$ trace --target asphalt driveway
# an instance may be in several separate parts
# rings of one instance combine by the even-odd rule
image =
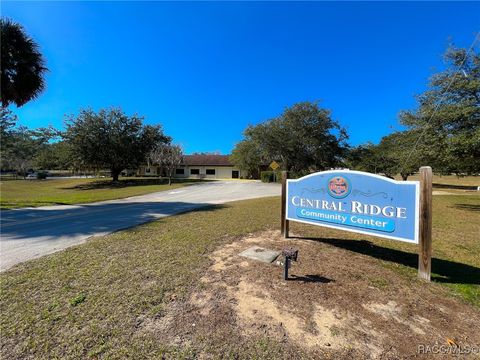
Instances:
[[[241,181],[216,181],[184,187],[170,191],[166,191],[128,198],[81,205],[66,205],[19,209],[2,211],[1,222],[0,253],[0,272],[7,269],[18,263],[52,253],[83,242],[89,237],[103,235],[164,217],[201,208],[213,204],[220,204],[237,200],[280,195],[280,186],[276,184],[267,184],[259,182]]]

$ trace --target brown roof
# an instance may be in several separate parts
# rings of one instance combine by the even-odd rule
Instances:
[[[193,166],[234,166],[229,160],[229,155],[185,155],[183,160],[182,165]]]

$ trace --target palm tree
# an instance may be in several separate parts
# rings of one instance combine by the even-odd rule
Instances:
[[[18,108],[38,96],[44,90],[45,86],[44,75],[48,70],[45,66],[45,61],[36,42],[28,36],[21,25],[3,17],[0,21],[1,33],[1,101],[3,108],[12,103],[16,104]]]

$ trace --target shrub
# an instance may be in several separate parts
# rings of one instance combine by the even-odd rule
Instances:
[[[281,177],[282,175],[280,171],[262,171],[260,175],[261,181],[266,183],[275,182],[273,181],[280,183],[281,181]]]
[[[271,173],[273,172],[267,171],[262,171],[260,175],[261,181],[262,182],[267,183],[271,182],[270,177],[271,179]]]

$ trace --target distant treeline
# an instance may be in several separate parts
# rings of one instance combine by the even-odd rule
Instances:
[[[294,177],[312,172],[334,168],[348,168],[382,174],[389,177],[400,174],[404,180],[424,165],[430,165],[438,174],[480,174],[480,56],[478,52],[450,46],[444,54],[446,68],[430,77],[428,90],[417,96],[418,106],[413,110],[400,111],[399,120],[405,129],[383,137],[378,144],[369,143],[354,147],[349,146],[347,131],[340,123],[332,118],[331,111],[321,107],[318,102],[301,102],[285,109],[282,114],[257,125],[248,126],[244,132],[244,139],[235,146],[230,160],[253,178],[259,178],[261,171],[268,170],[269,163],[276,161],[282,170],[290,171]],[[2,46],[1,59],[2,67],[0,123],[1,149],[0,167],[2,171],[12,171],[23,176],[31,170],[67,170],[78,171],[108,169],[114,181],[124,169],[134,169],[145,163],[160,165],[169,177],[182,159],[182,149],[165,135],[160,125],[144,125],[142,116],[125,114],[120,108],[107,108],[96,112],[85,108],[77,114],[67,117],[65,132],[50,127],[33,129],[17,125],[17,118],[8,107],[11,103],[19,107],[37,97],[44,90],[45,61],[36,44],[24,31],[22,26],[7,19],[1,19]]]

